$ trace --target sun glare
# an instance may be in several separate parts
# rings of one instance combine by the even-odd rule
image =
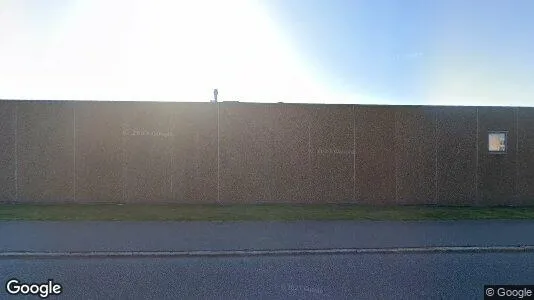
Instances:
[[[1,27],[14,26],[18,34],[8,35],[2,31],[1,43],[15,45],[9,54],[9,48],[1,49],[3,66],[0,79],[6,84],[2,97],[21,99],[125,100],[168,101],[210,101],[212,88],[219,88],[219,100],[226,101],[276,102],[324,102],[328,94],[321,84],[316,71],[309,68],[299,55],[291,41],[269,16],[260,2],[235,0],[227,1],[137,1],[87,1],[55,2],[56,6],[47,7],[47,14],[53,14],[54,18],[41,15],[35,22],[36,9],[25,2],[10,2],[9,16],[4,12]],[[16,48],[27,49],[17,53]]]

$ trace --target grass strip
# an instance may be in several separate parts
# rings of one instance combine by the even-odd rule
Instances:
[[[506,219],[534,219],[534,207],[458,207],[436,206],[401,206],[381,207],[371,206],[330,204],[318,205],[263,204],[251,205],[178,205],[118,204],[0,204],[0,220],[37,220],[60,221],[92,220],[151,221],[286,221],[311,220],[475,220]]]

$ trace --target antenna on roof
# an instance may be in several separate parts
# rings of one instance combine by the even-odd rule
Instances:
[[[213,92],[214,98],[213,102],[218,102],[217,97],[218,99],[218,89],[214,89]]]

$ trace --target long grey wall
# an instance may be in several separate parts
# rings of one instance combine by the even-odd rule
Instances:
[[[428,204],[451,205],[534,205],[534,108],[352,105],[221,103],[181,103],[70,101],[14,101],[2,100],[0,107],[0,202],[161,203],[349,203],[385,205]],[[488,153],[488,131],[508,131],[508,152],[498,155]]]

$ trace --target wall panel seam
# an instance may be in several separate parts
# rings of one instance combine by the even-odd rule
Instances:
[[[18,171],[19,166],[18,157],[18,104],[15,104],[14,119],[15,123],[14,125],[15,141],[14,145],[15,163],[15,193],[15,201],[19,201],[19,192],[18,177],[19,169]]]
[[[434,201],[436,205],[438,202],[438,113],[436,109],[435,111],[435,126],[434,130],[435,140],[435,179],[434,177],[435,183],[435,199]]]
[[[519,188],[519,120],[518,122],[519,107],[516,107],[515,112],[517,113],[515,114],[516,120],[516,157],[515,161],[516,171],[516,198],[519,198],[520,193]]]
[[[476,154],[475,175],[475,204],[479,204],[479,193],[478,189],[479,181],[479,174],[478,176],[479,168],[479,109],[477,106],[476,111]]]
[[[352,109],[353,131],[353,182],[352,180],[353,186],[353,201],[357,203],[356,196],[356,125],[355,127],[356,123],[355,117],[356,119],[356,115],[355,111],[356,107],[354,104],[352,107]]]
[[[397,133],[398,126],[397,121],[398,123],[398,111],[395,111],[394,118],[394,142],[395,156],[394,154],[395,160],[395,203],[397,204],[399,203],[398,188],[398,158],[399,154],[398,143],[398,131]]]
[[[220,199],[220,103],[218,102],[216,103],[217,107],[217,203],[221,204]]]
[[[76,190],[77,180],[77,175],[76,156],[77,145],[76,142],[76,108],[74,105],[73,110],[73,151],[73,163],[74,171],[73,169],[74,174],[73,183],[73,194],[74,202],[76,202],[76,194],[77,188]]]
[[[122,138],[122,199],[123,203],[126,203],[126,197],[127,177],[126,150],[126,135],[123,133]],[[122,120],[123,126],[123,131],[124,133],[124,130],[127,130],[127,125],[124,119]]]

